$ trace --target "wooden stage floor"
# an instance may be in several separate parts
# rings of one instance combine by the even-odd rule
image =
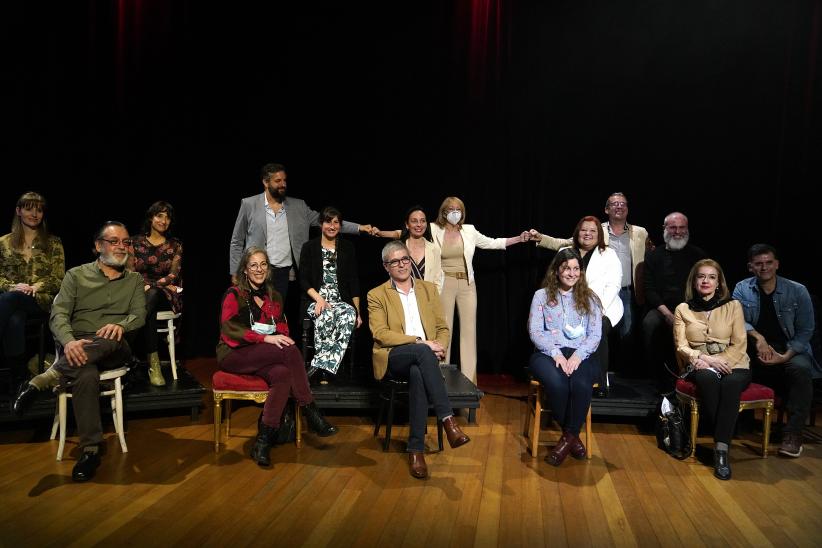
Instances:
[[[731,451],[734,479],[727,483],[715,479],[706,464],[676,461],[657,449],[654,437],[626,418],[622,423],[594,422],[593,459],[585,463],[570,459],[558,469],[543,462],[528,455],[521,432],[526,408],[518,387],[489,391],[483,399],[478,425],[465,426],[473,441],[462,448],[427,455],[431,477],[426,482],[410,478],[403,450],[407,427],[397,426],[389,454],[374,440],[371,416],[338,409],[332,419],[341,429],[337,436],[321,440],[306,433],[301,450],[290,444],[273,449],[273,469],[261,469],[247,457],[259,411],[251,405],[234,411],[231,437],[218,454],[214,454],[211,410],[207,405],[196,423],[187,416],[133,416],[128,423],[128,453],[123,455],[108,424],[104,461],[92,483],[76,484],[69,479],[77,454],[75,437],[68,440],[64,462],[55,461],[57,442],[48,440],[45,423],[34,428],[6,424],[0,432],[0,546],[361,546],[578,546],[819,545],[822,541],[822,463],[818,428],[805,429],[816,441],[807,442],[801,459],[759,458],[754,437],[736,440]],[[436,448],[435,429],[430,428],[428,447]]]

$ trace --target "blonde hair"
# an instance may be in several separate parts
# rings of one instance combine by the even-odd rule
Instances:
[[[445,227],[447,223],[447,209],[449,205],[454,204],[458,206],[462,213],[460,221],[456,225],[457,227],[461,227],[465,221],[466,215],[466,209],[462,200],[457,197],[450,196],[445,198],[439,208],[436,224],[441,227]]]
[[[686,283],[685,294],[685,301],[691,301],[694,297],[694,287],[696,278],[699,268],[706,266],[714,268],[718,274],[718,285],[716,291],[721,301],[727,300],[730,296],[730,292],[722,268],[718,262],[712,259],[702,259],[694,264],[690,272]]]

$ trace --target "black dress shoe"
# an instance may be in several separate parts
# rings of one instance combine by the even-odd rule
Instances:
[[[84,482],[88,481],[94,477],[97,468],[100,464],[100,457],[98,453],[84,452],[73,468],[72,473],[72,479],[76,482]]]
[[[718,450],[714,449],[714,476],[721,480],[727,480],[731,479],[731,469],[729,463],[727,450]]]
[[[570,444],[570,455],[574,458],[578,460],[582,460],[586,458],[587,452],[585,445],[582,442],[579,437],[575,435],[567,434]]]
[[[312,402],[302,407],[309,429],[320,437],[326,437],[331,436],[337,433],[337,428],[326,421],[321,412],[314,402]]]
[[[13,407],[14,414],[19,417],[23,415],[31,406],[31,405],[38,395],[39,391],[35,386],[27,382],[25,386],[20,392],[14,402]]]

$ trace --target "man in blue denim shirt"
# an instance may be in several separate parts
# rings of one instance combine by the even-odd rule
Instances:
[[[812,355],[810,341],[815,328],[814,312],[810,296],[804,285],[775,275],[780,265],[775,247],[765,244],[755,244],[748,251],[748,268],[754,276],[737,283],[732,297],[742,302],[749,341],[748,349],[751,356],[753,381],[773,387],[783,397],[789,416],[779,454],[792,457],[799,457],[802,451],[802,430],[810,412],[813,392],[813,379],[822,377],[822,370]]]

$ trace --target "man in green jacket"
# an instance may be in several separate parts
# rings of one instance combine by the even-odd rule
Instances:
[[[146,310],[142,276],[125,270],[131,243],[126,227],[121,223],[109,220],[97,233],[94,243],[98,257],[96,261],[73,268],[66,273],[51,310],[50,325],[54,338],[64,348],[61,356],[48,371],[33,378],[13,403],[15,414],[22,415],[39,392],[56,383],[71,388],[73,407],[80,438],[79,445],[83,453],[73,469],[72,478],[76,481],[86,481],[92,478],[100,462],[99,445],[102,441],[102,431],[99,397],[99,371],[120,367],[132,354],[123,334],[139,329],[145,322]]]

